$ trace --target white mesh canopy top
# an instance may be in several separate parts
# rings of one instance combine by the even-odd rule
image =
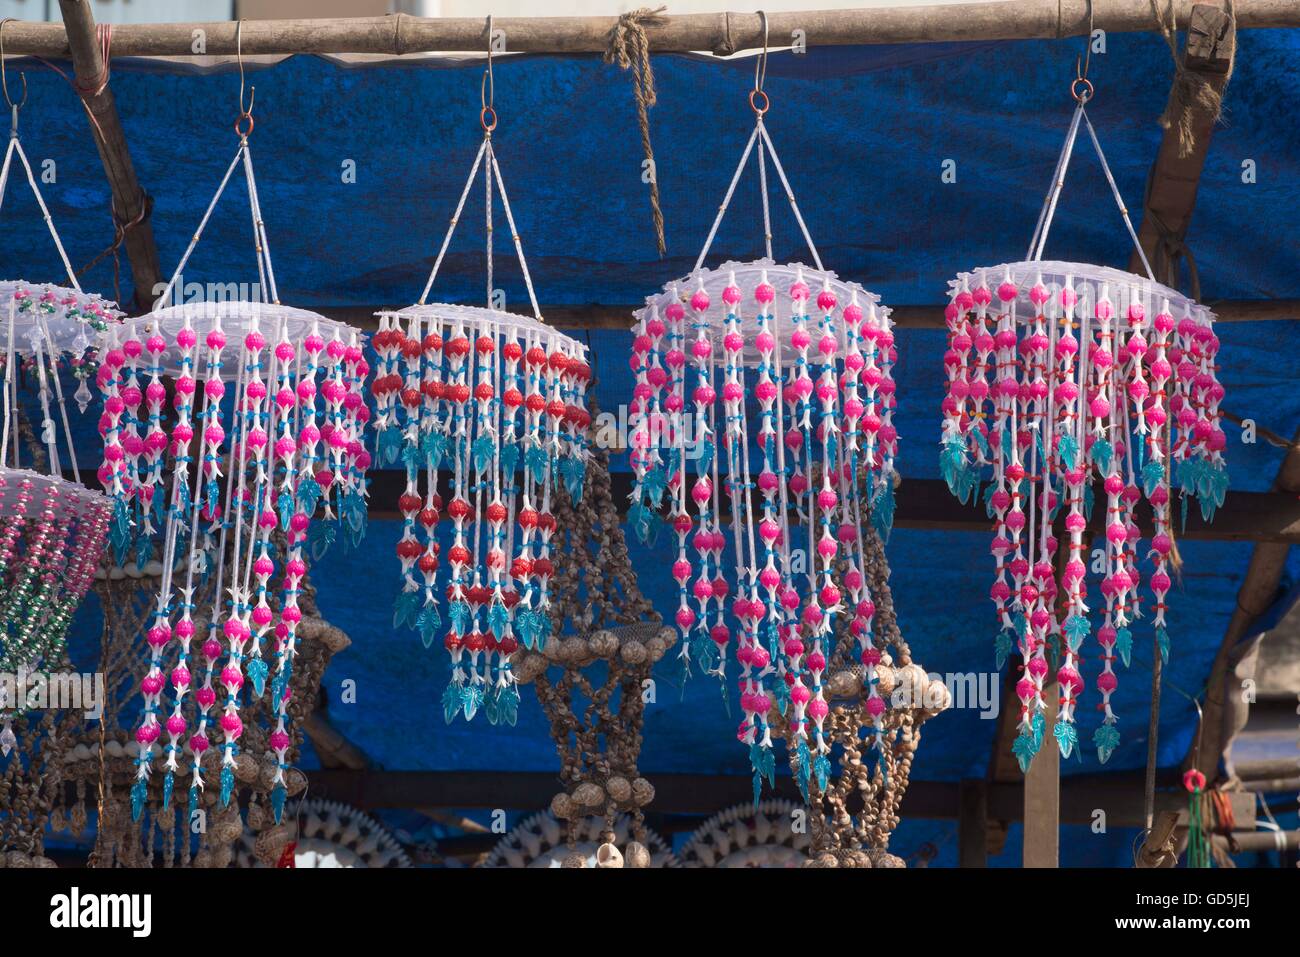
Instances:
[[[519,696],[509,657],[521,645],[541,649],[550,635],[551,540],[557,524],[550,507],[558,482],[575,501],[583,494],[590,417],[584,397],[591,374],[585,346],[543,322],[491,136],[498,120],[490,98],[492,67],[490,56],[484,78],[483,139],[419,301],[407,309],[381,312],[374,345],[379,358],[375,383],[377,454],[383,465],[402,461],[408,479],[398,503],[404,527],[396,549],[401,571],[401,590],[395,602],[394,622],[416,629],[427,648],[440,636],[451,658],[451,678],[442,697],[443,717],[449,724],[459,714],[470,720],[481,710],[492,724],[515,725]],[[480,168],[483,172],[486,231],[485,283],[488,308],[427,301]],[[494,194],[498,192],[531,306],[531,318],[494,308],[501,296],[494,286],[493,225]],[[450,519],[452,545],[441,555],[439,524]],[[446,501],[439,491],[439,476],[446,472]]]
[[[1025,261],[961,272],[949,285],[948,348],[943,359],[948,388],[942,407],[941,471],[953,493],[965,503],[980,498],[996,526],[991,548],[997,569],[990,593],[1001,629],[995,645],[999,667],[1014,649],[1025,660],[1025,673],[1016,686],[1021,708],[1020,733],[1012,749],[1026,770],[1050,731],[1065,758],[1078,747],[1077,708],[1085,693],[1082,642],[1095,630],[1102,666],[1094,679],[1104,717],[1091,738],[1103,763],[1121,742],[1111,698],[1118,684],[1114,663],[1131,661],[1134,625],[1147,603],[1156,658],[1169,654],[1165,616],[1172,548],[1171,508],[1176,484],[1184,523],[1193,497],[1207,521],[1222,502],[1228,485],[1220,407],[1223,389],[1216,376],[1218,345],[1210,310],[1155,280],[1085,109],[1092,86],[1082,77],[1074,84],[1077,104]],[[1079,130],[1086,128],[1146,276],[1090,264],[1042,259]],[[1094,531],[1105,537],[1105,561],[1100,580],[1101,614],[1093,617],[1087,602],[1088,551]],[[1049,670],[1049,646],[1058,649],[1059,713],[1049,730],[1044,689]],[[1144,550],[1136,512],[1143,498],[1151,506],[1154,530]],[[1142,558],[1149,559],[1148,598],[1141,594]],[[1068,534],[1068,552],[1058,561],[1058,534]]]
[[[82,384],[75,397],[89,399],[84,379],[91,369],[87,354],[93,336],[117,318],[117,309],[106,300],[81,290],[18,135],[19,104],[10,103],[12,126],[0,171],[0,205],[4,200],[15,159],[22,168],[67,275],[69,286],[13,280],[0,280],[0,356],[3,360],[3,424],[0,428],[0,675],[51,668],[61,659],[71,619],[89,587],[103,549],[109,514],[109,500],[81,484],[60,366],[66,363]],[[26,700],[6,700],[0,688],[0,758],[7,758],[17,743],[10,720],[27,709]],[[24,371],[35,386],[40,417],[29,433],[20,380]],[[62,478],[65,466],[72,472],[72,482]]]
[[[831,771],[825,674],[838,629],[852,634],[877,748],[886,746],[883,716],[887,706],[874,673],[885,643],[873,630],[874,605],[864,574],[864,526],[887,536],[894,508],[895,392],[892,369],[897,357],[888,311],[875,295],[823,267],[763,119],[770,103],[762,87],[765,58],[759,58],[750,102],[757,120],[693,271],[648,300],[633,330],[632,367],[636,382],[630,405],[631,459],[636,481],[628,519],[644,542],[653,543],[666,523],[677,539],[671,573],[680,587],[676,622],[683,636],[680,666],[686,676],[694,665],[724,677],[731,638],[737,637],[741,722],[736,735],[749,750],[757,801],[764,780],[774,780],[773,719],[780,716],[797,781],[806,792],[813,779],[824,789]],[[757,153],[766,258],[705,269],[707,254],[751,155]],[[767,180],[770,161],[812,258],[812,266],[774,261]]]

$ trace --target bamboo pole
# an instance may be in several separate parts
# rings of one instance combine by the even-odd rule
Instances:
[[[801,31],[809,46],[1063,38],[1088,33],[1089,0],[1008,0],[970,4],[769,13],[771,43],[786,46],[794,31]],[[481,52],[487,48],[486,18],[426,18],[397,14],[384,17],[248,21],[243,26],[242,47],[244,55],[340,54],[349,53],[396,55],[435,52]],[[654,52],[710,51],[722,55],[762,48],[762,18],[755,12],[670,15],[663,24],[645,26]],[[114,28],[113,52],[120,56],[227,56],[235,54],[234,22],[202,23],[124,24]],[[559,54],[603,53],[617,16],[496,18],[492,26],[503,32],[507,51]],[[60,25],[18,21],[6,27],[6,51],[53,58],[69,56],[68,41]],[[1149,0],[1093,0],[1093,27],[1110,32],[1146,32],[1155,26]],[[1300,27],[1300,5],[1293,0],[1235,0],[1238,28]],[[1195,0],[1171,0],[1178,28],[1187,26]]]
[[[118,220],[125,228],[122,239],[133,277],[135,307],[142,310],[150,307],[154,286],[162,279],[157,248],[145,204],[145,194],[138,181],[112,89],[108,86],[106,68],[88,0],[59,0],[79,93],[89,114],[92,134],[112,192],[113,204]]]

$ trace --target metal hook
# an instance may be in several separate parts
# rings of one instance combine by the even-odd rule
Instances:
[[[1088,29],[1085,40],[1085,49],[1083,54],[1076,56],[1076,76],[1071,85],[1071,95],[1082,104],[1093,97],[1094,90],[1093,85],[1088,78],[1094,22],[1093,0],[1087,0],[1088,20]]]
[[[769,24],[766,12],[761,10],[757,12],[761,21],[763,37],[763,46],[755,64],[755,77],[754,88],[749,95],[749,99],[751,107],[760,119],[770,108],[770,101],[763,87],[765,83],[769,41]],[[761,108],[759,103],[761,98]]]
[[[24,106],[27,100],[28,92],[25,73],[20,71],[20,76],[23,91],[21,100],[16,105],[11,98],[7,86],[7,72],[4,65],[3,33],[5,25],[16,18],[7,17],[0,20],[0,86],[3,90],[3,95],[6,102],[11,109],[13,126],[16,133],[18,111]]]
[[[244,62],[242,55],[242,19],[236,22],[236,54],[240,77],[240,86],[239,99],[240,113],[235,123],[235,132],[242,138],[246,138],[252,131],[254,127],[252,112],[255,101],[255,86],[249,86],[249,99],[246,107],[244,102],[245,76]],[[241,128],[243,123],[247,123],[247,129]]]
[[[497,124],[497,117],[494,107],[493,37],[493,17],[490,13],[487,17],[486,29],[487,35],[487,64],[481,82],[481,107],[480,120],[485,133],[490,134]]]

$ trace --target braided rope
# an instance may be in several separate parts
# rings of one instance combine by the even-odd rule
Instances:
[[[668,21],[664,14],[666,7],[640,8],[621,15],[617,23],[609,32],[609,46],[603,56],[604,62],[615,64],[621,69],[632,71],[633,87],[643,151],[650,168],[650,201],[658,251],[661,256],[666,252],[664,221],[648,120],[648,110],[655,105],[657,98],[650,56],[650,44],[645,32],[645,25],[659,25]]]

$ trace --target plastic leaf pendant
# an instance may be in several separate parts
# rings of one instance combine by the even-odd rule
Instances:
[[[642,488],[656,509],[661,503],[663,494],[667,487],[667,476],[661,466],[656,466],[648,470],[642,481]]]
[[[468,604],[463,601],[455,601],[451,604],[449,613],[451,621],[452,630],[459,634],[464,635],[467,631],[467,626],[469,619],[470,610]]]
[[[142,814],[144,804],[147,792],[147,779],[143,777],[138,777],[132,787],[131,792],[132,821],[139,821]]]
[[[260,657],[254,657],[247,665],[247,675],[252,684],[256,696],[260,697],[264,694],[266,678],[268,673],[268,664]]]
[[[280,521],[281,529],[287,531],[294,513],[294,499],[286,488],[280,494],[277,500],[277,508],[278,516]]]
[[[227,765],[222,768],[220,778],[220,800],[223,808],[228,807],[234,788],[234,775],[232,766]]]
[[[787,712],[791,699],[789,687],[784,681],[776,681],[772,693],[780,714],[784,716]]]
[[[981,453],[985,459],[990,459],[992,456],[989,444],[983,432],[977,428],[973,428],[972,434]]]
[[[886,472],[881,479],[881,486],[871,506],[873,526],[882,539],[887,542],[893,525],[895,510],[895,497],[892,476]],[[969,498],[969,494],[961,500],[965,503]]]
[[[1120,744],[1120,733],[1114,723],[1107,722],[1103,724],[1096,729],[1093,735],[1093,743],[1097,750],[1099,763],[1105,764]]]
[[[1091,483],[1085,483],[1083,490],[1084,506],[1085,520],[1091,521],[1095,500],[1095,495]]]
[[[506,628],[509,622],[509,615],[502,601],[494,601],[488,615],[489,628],[498,641],[504,636]]]
[[[198,804],[200,789],[196,783],[189,789],[187,809],[187,815],[192,822],[198,809]]]
[[[164,811],[168,809],[174,788],[174,775],[172,771],[167,771],[164,778],[162,807]]]
[[[151,536],[142,533],[137,540],[137,547],[136,551],[137,557],[136,563],[137,569],[142,571],[152,558],[153,552],[153,542]]]
[[[535,482],[544,482],[549,461],[546,452],[541,448],[534,446],[526,450],[525,457],[525,467],[532,475]]]
[[[472,443],[472,456],[476,472],[483,473],[494,458],[495,450],[493,438],[488,435],[482,435]]]
[[[462,707],[461,689],[453,680],[445,689],[442,697],[442,701],[445,723],[451,724]]]
[[[503,473],[507,476],[512,476],[516,469],[518,464],[520,453],[519,446],[514,442],[506,441],[502,443],[499,454],[499,458]]]
[[[215,517],[218,511],[220,499],[220,487],[219,482],[215,479],[209,479],[205,487],[205,493],[207,501],[207,509],[210,516]]]
[[[698,460],[698,469],[700,475],[704,475],[709,472],[715,452],[715,446],[712,440],[708,438],[703,438],[700,444],[700,452]]]
[[[1026,773],[1038,749],[1033,737],[1027,730],[1022,730],[1013,744],[1012,751],[1018,761],[1022,773]]]
[[[1149,497],[1164,479],[1164,469],[1161,463],[1154,461],[1149,461],[1142,467],[1141,476],[1144,493]]]
[[[1098,437],[1094,441],[1090,452],[1092,459],[1096,462],[1103,473],[1109,472],[1114,451],[1110,441],[1104,438]]]
[[[1071,650],[1077,652],[1083,640],[1090,633],[1091,625],[1087,618],[1081,615],[1072,615],[1064,621],[1063,630]]]
[[[574,457],[570,457],[561,461],[559,465],[561,475],[568,493],[574,504],[580,503],[583,490],[585,466],[581,459]]]
[[[461,692],[462,707],[467,721],[472,719],[483,704],[484,693],[481,685],[471,683],[463,688]]]
[[[1073,723],[1059,720],[1054,725],[1054,735],[1062,757],[1068,759],[1074,751],[1078,740],[1077,729]]]
[[[348,525],[356,532],[364,534],[366,522],[366,507],[364,497],[358,492],[353,490],[344,497],[342,508]]]
[[[1058,453],[1063,465],[1066,470],[1074,470],[1078,452],[1077,441],[1073,435],[1067,434],[1060,437],[1058,444]]]
[[[544,651],[548,643],[552,633],[553,622],[549,614],[543,610],[534,612],[536,643],[537,650]]]
[[[421,604],[421,597],[418,591],[407,591],[399,594],[394,604],[393,626],[395,629],[403,627],[417,627]]]
[[[409,475],[414,476],[418,471],[420,467],[420,453],[416,446],[408,443],[403,446],[401,454],[402,462]]]
[[[280,784],[275,786],[272,792],[272,805],[275,823],[278,825],[282,821],[287,795],[287,791],[284,785]]]
[[[1162,660],[1162,665],[1168,663],[1170,648],[1170,639],[1167,631],[1163,626],[1156,629],[1156,637]]]
[[[297,501],[305,515],[313,516],[322,495],[321,487],[315,479],[309,476],[301,480],[297,489]]]
[[[818,783],[819,790],[825,792],[827,788],[830,772],[830,763],[828,757],[824,754],[820,754],[814,762],[813,767]]]
[[[499,689],[494,686],[488,689],[484,697],[483,710],[488,723],[493,726],[498,725],[499,715]]]
[[[967,484],[965,476],[967,469],[966,456],[964,444],[960,438],[954,437],[944,443],[940,456],[940,466],[941,474],[953,495],[961,500]]]
[[[377,453],[379,461],[386,465],[390,465],[397,461],[403,442],[402,431],[395,427],[389,427],[379,433]]]
[[[1125,628],[1120,628],[1117,632],[1115,646],[1115,650],[1119,655],[1125,667],[1129,667],[1132,647],[1132,635],[1129,629]]]
[[[436,604],[431,603],[424,606],[416,621],[416,627],[420,633],[423,644],[426,649],[431,647],[438,631],[441,626],[441,618]]]
[[[519,690],[513,683],[502,690],[498,697],[498,713],[499,723],[512,727],[516,725],[518,717],[518,708],[520,700]]]
[[[308,535],[308,542],[313,561],[318,561],[323,558],[329,548],[335,541],[337,534],[337,529],[332,523],[318,522],[309,526]]]
[[[995,665],[998,670],[1001,670],[1005,664],[1014,644],[1014,637],[1008,630],[1002,630],[995,639]]]

